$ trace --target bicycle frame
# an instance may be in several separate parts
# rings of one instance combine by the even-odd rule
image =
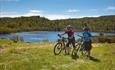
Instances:
[[[66,47],[65,43],[67,40],[66,39],[68,38],[62,37],[59,33],[58,35],[60,39],[58,39],[58,43],[62,43],[64,49],[66,49]]]
[[[77,44],[75,49],[76,49],[77,52],[81,47],[83,44],[82,38],[79,38],[76,42]]]
[[[77,35],[80,37],[77,41],[76,51],[78,52],[80,48],[80,51],[82,55],[86,55],[87,51],[83,49],[85,48],[84,47],[83,38],[85,37]]]

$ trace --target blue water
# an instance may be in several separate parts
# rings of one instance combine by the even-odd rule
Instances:
[[[21,32],[17,33],[5,34],[0,34],[0,38],[11,38],[12,36],[16,36],[17,35],[23,37],[25,43],[26,42],[43,42],[45,38],[46,39],[47,39],[51,42],[57,41],[58,37],[57,34],[60,34],[64,32],[60,32],[48,31],[33,31],[31,32]],[[75,34],[75,38],[77,39],[80,38],[76,35],[82,35],[82,32],[76,32]],[[94,36],[99,36],[99,33],[97,32],[92,32],[90,33]],[[109,35],[115,36],[115,33],[105,33],[103,34],[108,36]],[[67,37],[67,35],[64,36]]]

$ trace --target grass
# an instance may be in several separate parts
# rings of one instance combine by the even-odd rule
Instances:
[[[74,61],[70,55],[66,56],[63,53],[57,56],[56,57],[53,53],[53,47],[56,43],[49,42],[41,43],[24,43],[18,42],[20,43],[14,43],[10,41],[5,40],[1,39],[3,40],[0,40],[0,45],[5,47],[2,48],[4,49],[0,49],[0,70],[115,70],[115,43],[110,44],[106,43],[102,44],[100,43],[95,43],[93,44],[94,48],[92,50],[92,58],[90,59],[87,58],[82,56],[79,53],[79,59]]]

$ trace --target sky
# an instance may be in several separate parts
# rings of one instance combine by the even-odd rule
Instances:
[[[107,15],[115,15],[115,0],[0,0],[0,17],[12,17],[29,16],[36,16],[40,15],[39,16],[47,18],[51,20],[60,19],[74,18],[91,17],[95,17]]]

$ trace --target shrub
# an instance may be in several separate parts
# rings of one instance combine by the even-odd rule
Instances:
[[[96,42],[102,43],[106,43],[104,42],[111,43],[115,43],[115,36],[97,36],[99,37],[94,37],[92,38],[93,42],[95,42],[98,43]]]
[[[48,38],[44,38],[43,41],[44,42],[49,42]]]
[[[18,36],[14,36],[9,39],[13,41],[16,43],[17,42],[24,42],[24,41],[23,37],[16,35]]]
[[[104,33],[102,32],[101,31],[99,35],[101,36],[104,36]]]

